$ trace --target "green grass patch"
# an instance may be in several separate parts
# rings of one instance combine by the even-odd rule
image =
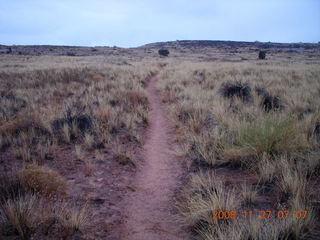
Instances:
[[[253,124],[245,123],[242,124],[239,130],[238,137],[236,143],[239,147],[243,147],[249,149],[251,149],[258,155],[265,153],[273,155],[274,154],[281,154],[286,152],[299,150],[299,149],[307,147],[308,144],[306,140],[303,135],[296,126],[294,118],[287,118],[271,117],[265,119],[260,122],[254,122]]]

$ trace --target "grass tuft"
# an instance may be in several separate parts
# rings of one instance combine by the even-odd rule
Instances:
[[[300,139],[301,135],[294,122],[293,119],[287,118],[281,118],[274,117],[265,119],[260,122],[256,122],[252,124],[247,123],[243,123],[239,130],[238,135],[236,142],[237,145],[249,149],[258,155],[262,155],[264,153],[271,154],[279,154],[298,150],[305,147],[307,143],[304,142]]]
[[[18,175],[22,184],[23,184],[25,188],[29,189],[41,195],[44,195],[49,197],[65,193],[67,188],[67,184],[65,179],[61,175],[56,172],[45,167],[40,166],[32,164],[34,165],[29,165],[24,169],[19,172]]]

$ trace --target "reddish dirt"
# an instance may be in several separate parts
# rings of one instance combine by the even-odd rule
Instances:
[[[76,205],[87,205],[89,216],[89,225],[79,234],[75,235],[67,239],[88,240],[119,240],[121,232],[120,228],[123,223],[124,213],[123,196],[132,190],[130,183],[135,174],[135,170],[130,164],[124,165],[120,165],[114,155],[106,150],[102,151],[103,160],[97,160],[92,152],[84,152],[84,158],[88,159],[92,164],[93,170],[92,175],[85,177],[83,170],[83,162],[76,159],[74,149],[70,145],[56,148],[54,159],[48,160],[44,165],[58,172],[66,178],[68,185],[68,192],[65,200]],[[0,152],[0,176],[6,173],[15,172],[22,168],[22,160],[16,160],[12,152],[8,151],[3,153]],[[34,236],[34,239],[48,240],[49,239],[62,239],[59,232],[53,227],[48,237],[42,234]],[[17,239],[19,237],[2,236],[0,229],[0,239],[8,240]],[[139,146],[134,147],[139,148]]]
[[[147,132],[147,138],[141,155],[143,160],[137,171],[133,185],[136,191],[129,195],[125,201],[127,218],[126,219],[122,239],[139,240],[166,240],[187,239],[186,233],[182,231],[177,220],[177,216],[174,212],[174,191],[180,183],[180,179],[182,172],[181,163],[170,152],[170,144],[173,140],[173,136],[171,136],[168,121],[165,116],[165,112],[155,86],[158,78],[154,75],[150,80],[147,90],[151,108],[151,124]]]

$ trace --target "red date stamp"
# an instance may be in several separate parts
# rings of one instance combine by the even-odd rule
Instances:
[[[308,213],[308,211],[300,211],[278,210],[277,211],[265,210],[256,211],[250,210],[237,210],[239,211],[234,210],[230,211],[226,210],[227,211],[217,210],[210,210],[209,215],[210,219],[222,219],[226,220],[231,219],[229,220],[238,219],[248,219],[250,220],[254,218],[264,220],[273,218],[281,219],[279,220],[286,219],[292,217],[296,219],[303,219],[307,217]]]

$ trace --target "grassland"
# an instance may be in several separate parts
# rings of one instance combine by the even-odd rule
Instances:
[[[75,236],[79,239],[102,239],[105,235],[102,219],[110,219],[109,214],[116,217],[114,224],[121,218],[120,212],[103,206],[118,201],[120,193],[128,183],[124,176],[133,174],[136,161],[135,154],[143,142],[142,134],[149,121],[148,110],[148,101],[146,97],[144,87],[148,78],[157,69],[151,64],[137,63],[119,65],[118,59],[116,63],[105,63],[102,58],[92,58],[4,56],[1,60],[0,83],[0,138],[1,160],[1,224],[3,235],[8,237],[18,235],[23,239],[35,238],[40,239],[57,239]]]
[[[186,225],[194,232],[196,239],[316,239],[319,229],[319,191],[318,186],[320,165],[319,158],[319,123],[320,77],[319,62],[309,63],[298,61],[284,61],[274,58],[267,61],[259,60],[235,63],[184,62],[170,65],[162,72],[159,87],[163,100],[170,110],[172,123],[175,127],[177,135],[176,140],[179,146],[176,150],[176,154],[186,159],[186,166],[188,170],[187,185],[180,193],[178,207]],[[215,211],[234,211],[240,219],[210,218]],[[269,211],[273,212],[270,218],[259,215],[244,219],[243,211]],[[291,215],[299,211],[308,211],[308,215],[302,219],[298,219]],[[276,213],[288,209],[289,216],[280,220]]]
[[[0,54],[0,207],[1,239],[119,239],[119,227],[123,222],[123,196],[136,189],[131,184],[140,161],[139,152],[145,140],[144,132],[150,123],[150,107],[145,88],[151,75],[158,74],[158,87],[161,98],[169,113],[168,118],[174,128],[175,138],[175,153],[184,163],[184,187],[177,192],[177,208],[182,222],[191,239],[245,240],[250,239],[317,239],[320,233],[319,228],[320,193],[318,188],[320,168],[319,156],[320,126],[320,59],[319,48],[306,49],[271,46],[267,51],[267,60],[257,60],[258,43],[243,46],[224,44],[217,46],[185,45],[177,41],[171,48],[169,43],[160,47],[169,47],[170,56],[162,59],[156,54],[159,48],[157,44],[134,49],[81,49],[72,56],[50,56],[45,54],[59,55],[71,49],[44,47],[19,47],[13,48],[13,54]],[[213,219],[215,211],[236,215],[241,219]],[[266,213],[256,211],[273,211],[270,217]],[[277,214],[289,212],[280,219]],[[23,55],[38,53],[43,56]],[[89,52],[89,56],[77,56]],[[106,55],[92,56],[101,52]],[[296,218],[297,211],[303,215]]]

